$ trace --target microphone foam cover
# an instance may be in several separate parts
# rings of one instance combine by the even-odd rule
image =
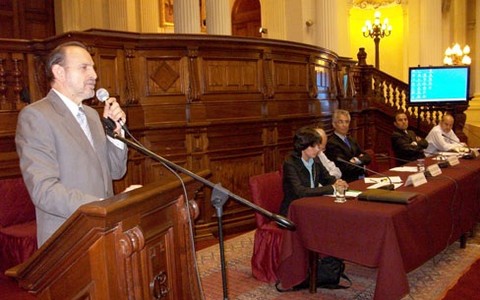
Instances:
[[[101,88],[96,91],[96,96],[99,101],[104,102],[109,99],[109,94],[107,90],[103,88]]]

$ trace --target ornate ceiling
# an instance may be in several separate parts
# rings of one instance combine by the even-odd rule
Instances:
[[[386,7],[386,6],[402,4],[402,2],[404,2],[407,0],[352,0],[352,2],[353,6],[358,7],[364,9],[376,9],[380,7]]]

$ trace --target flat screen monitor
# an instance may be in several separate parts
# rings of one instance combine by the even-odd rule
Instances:
[[[408,100],[410,105],[425,106],[440,106],[458,104],[467,104],[469,99],[469,66],[439,66],[437,67],[413,67],[409,68],[409,98]]]

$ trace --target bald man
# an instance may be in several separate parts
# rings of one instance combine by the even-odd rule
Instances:
[[[428,146],[425,150],[425,154],[430,157],[434,153],[440,152],[453,151],[459,152],[465,150],[466,144],[460,142],[459,138],[455,134],[452,129],[453,128],[454,120],[453,116],[448,114],[444,114],[439,124],[432,128],[426,138]]]
[[[325,131],[321,128],[314,129],[318,132],[321,138],[321,144],[319,145],[320,151],[318,155],[319,158],[324,167],[326,168],[330,175],[335,177],[337,179],[341,178],[342,174],[340,170],[335,164],[334,162],[330,161],[324,153],[328,139]]]

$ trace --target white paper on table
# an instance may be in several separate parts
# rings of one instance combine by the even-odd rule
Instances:
[[[460,156],[464,155],[464,153],[454,152],[438,152],[438,154],[437,152],[438,156]]]
[[[401,166],[399,167],[395,167],[390,169],[390,171],[405,172],[416,173],[418,170],[419,169],[415,166]]]
[[[345,192],[345,196],[348,197],[357,197],[360,193],[361,195],[362,191],[352,190],[348,190]]]
[[[402,178],[401,180],[400,176],[390,176],[388,177],[368,177],[364,178],[364,182],[367,183],[388,183],[389,185],[390,181],[392,183],[402,183]],[[390,180],[388,179],[389,177],[390,179]]]

